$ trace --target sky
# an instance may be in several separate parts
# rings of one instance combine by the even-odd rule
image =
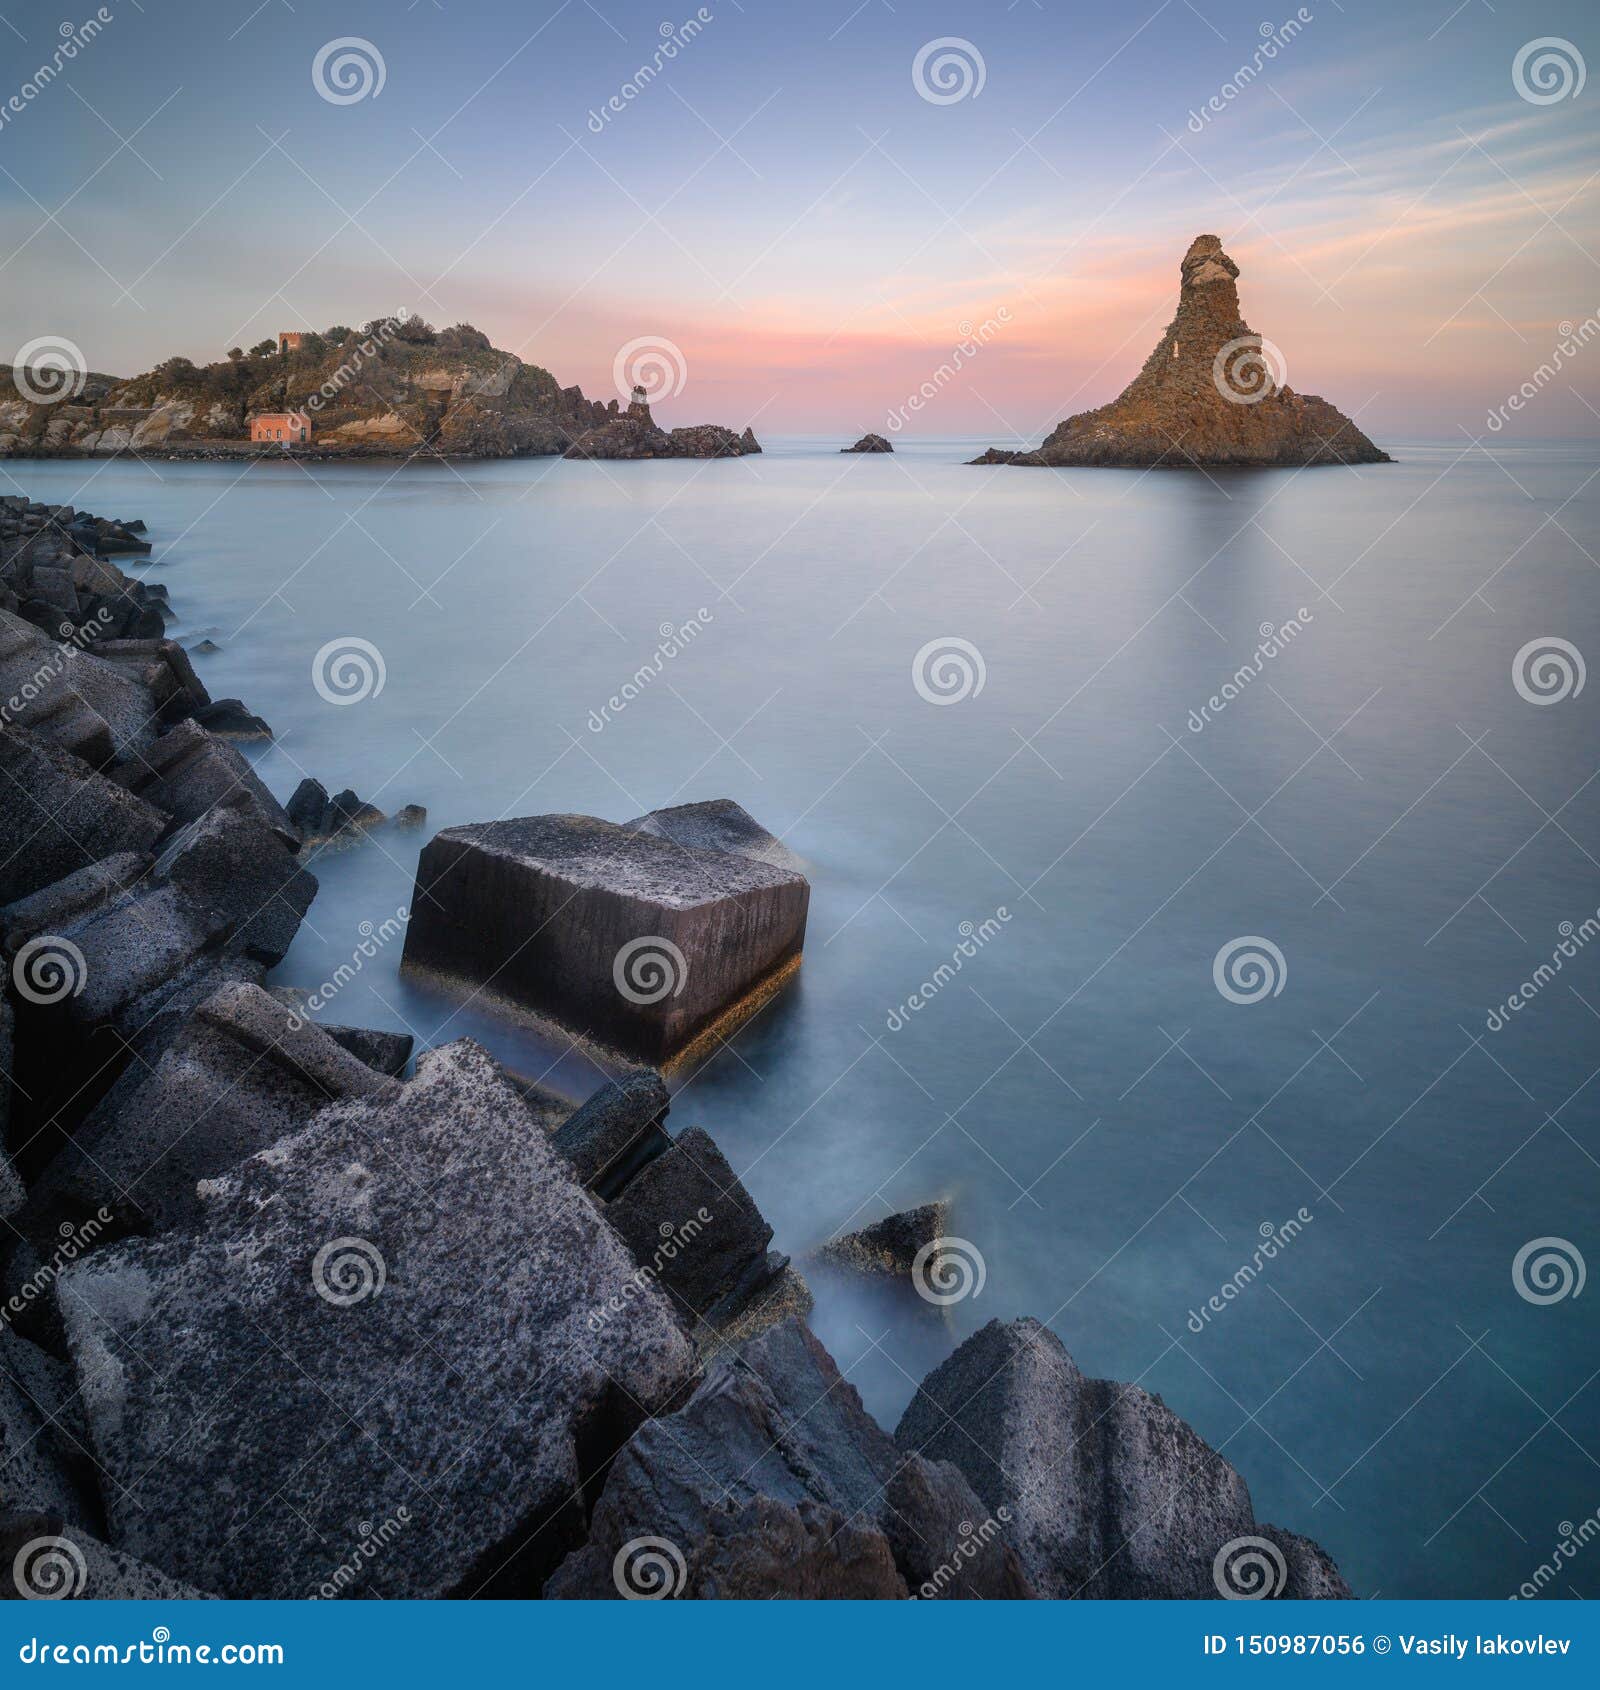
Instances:
[[[94,9],[86,0],[0,0],[0,362],[41,335],[70,338],[95,370],[131,375],[176,352],[203,362],[287,328],[361,322],[394,309],[478,325],[500,346],[608,399],[621,347],[668,342],[677,392],[655,407],[668,426],[711,420],[771,434],[878,431],[986,323],[984,343],[905,425],[905,433],[1035,441],[1065,415],[1112,399],[1135,373],[1172,314],[1182,253],[1196,233],[1218,233],[1237,263],[1245,318],[1280,349],[1291,387],[1330,398],[1377,438],[1484,436],[1490,414],[1600,308],[1600,78],[1579,88],[1576,63],[1600,57],[1594,9],[1565,0],[1314,0],[1302,7],[1202,0],[914,4],[909,0],[651,0],[386,0],[106,0],[98,33],[41,86],[4,104]],[[1600,434],[1600,340],[1577,351],[1497,433],[1504,439]],[[1552,83],[1513,76],[1519,50],[1546,35],[1564,43]]]

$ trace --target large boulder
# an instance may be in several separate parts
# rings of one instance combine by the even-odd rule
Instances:
[[[702,1316],[715,1318],[720,1306],[730,1313],[787,1265],[787,1258],[767,1252],[774,1233],[712,1139],[700,1128],[689,1128],[639,1170],[608,1205],[606,1215],[644,1269],[660,1284],[689,1321]]]
[[[1246,1481],[1158,1398],[1136,1386],[1086,1378],[1053,1333],[1035,1319],[987,1324],[923,1381],[895,1432],[900,1449],[953,1462],[993,1516],[1008,1510],[1005,1533],[1039,1594],[1056,1598],[1217,1598],[1216,1560],[1224,1545],[1257,1532]]]
[[[114,853],[147,850],[169,825],[166,815],[95,771],[89,764],[26,729],[0,725],[0,904],[10,904]]]
[[[203,1217],[196,1182],[232,1168],[251,1155],[301,1130],[325,1103],[352,1098],[387,1100],[397,1095],[400,1082],[376,1072],[258,986],[240,983],[225,985],[195,1009],[153,1069],[133,1063],[82,1124],[34,1185],[33,1202],[48,1210],[105,1210],[142,1229],[162,1229]]]
[[[161,707],[150,689],[118,667],[84,651],[69,639],[60,644],[21,618],[0,609],[0,700],[5,701],[4,720],[34,729],[52,743],[97,763],[138,750],[154,738]]]
[[[247,810],[292,851],[300,850],[301,836],[284,810],[236,747],[192,720],[183,720],[160,736],[129,764],[125,783],[142,798],[184,823],[196,820],[221,803]]]
[[[645,1285],[621,1314],[592,1331],[586,1316],[635,1272],[633,1261],[487,1053],[466,1040],[427,1053],[393,1099],[329,1105],[302,1131],[200,1188],[204,1223],[196,1234],[112,1244],[66,1270],[61,1298],[96,1455],[105,1467],[112,1543],[202,1588],[233,1597],[292,1597],[321,1589],[397,1598],[529,1593],[583,1533],[583,1494],[635,1425],[690,1381],[695,1359],[662,1294]],[[375,1521],[384,1522],[381,1554],[352,1555]]]
[[[957,1553],[984,1512],[959,1472],[902,1455],[864,1409],[826,1351],[800,1320],[790,1319],[734,1352],[721,1355],[679,1412],[642,1425],[613,1464],[592,1517],[587,1543],[570,1555],[544,1589],[548,1598],[604,1598],[632,1594],[628,1550],[642,1539],[665,1540],[688,1567],[698,1548],[726,1573],[728,1563],[709,1548],[713,1541],[763,1531],[784,1516],[743,1514],[760,1501],[798,1512],[819,1506],[886,1546],[893,1566],[896,1543],[918,1545],[908,1563],[922,1584],[924,1570],[954,1558],[961,1568],[932,1595],[1029,1595],[1014,1555],[988,1535],[985,1555]],[[766,1587],[741,1576],[740,1595],[797,1594],[777,1568],[810,1558],[790,1524],[777,1530],[792,1547],[771,1562]],[[883,1565],[883,1554],[864,1544],[850,1560]],[[902,1594],[873,1587],[876,1577],[855,1594]],[[740,1557],[748,1574],[763,1558]]]
[[[809,895],[805,877],[729,852],[690,847],[583,815],[550,815],[452,828],[439,833],[421,852],[406,941],[404,965],[473,984],[486,996],[549,1015],[576,1032],[654,1064],[668,1062],[793,965],[802,949]]]
[[[719,850],[753,858],[784,870],[800,872],[801,859],[733,800],[723,799],[692,803],[653,811],[624,824],[627,828],[646,832],[687,847]]]
[[[24,1339],[0,1325],[0,1509],[55,1510],[79,1519],[93,1502],[75,1467],[70,1439],[57,1437],[48,1400],[41,1400],[36,1380],[51,1361]]]
[[[0,1599],[37,1600],[171,1601],[207,1600],[209,1596],[138,1560],[113,1549],[60,1513],[7,1509],[0,1512],[0,1567],[9,1571],[0,1575]]]

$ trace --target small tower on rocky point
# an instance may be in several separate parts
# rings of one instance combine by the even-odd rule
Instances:
[[[646,389],[641,385],[636,384],[632,389],[631,400],[626,413],[628,417],[650,424],[652,421]]]
[[[280,357],[301,348],[305,337],[303,332],[297,331],[281,331],[278,336],[278,350]]]

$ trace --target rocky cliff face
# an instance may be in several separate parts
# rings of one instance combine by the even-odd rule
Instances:
[[[1236,285],[1239,269],[1214,235],[1200,235],[1183,256],[1178,311],[1140,373],[1113,403],[1066,419],[1035,452],[990,451],[975,462],[1054,466],[1289,466],[1391,462],[1344,414],[1322,398],[1297,393],[1284,383],[1284,363],[1276,347],[1251,330],[1243,318]]]
[[[378,319],[360,331],[340,329],[306,337],[301,346],[285,354],[263,349],[203,367],[176,357],[129,381],[91,375],[73,393],[38,396],[39,383],[0,367],[0,457],[94,455],[130,451],[152,456],[207,456],[282,449],[249,443],[250,417],[259,412],[302,411],[313,424],[309,454],[358,456],[421,452],[466,457],[557,455],[578,439],[628,420],[616,404],[588,400],[577,386],[562,388],[548,371],[495,348],[470,324],[437,331],[417,320]],[[583,453],[595,456],[707,456],[759,450],[747,432],[744,440],[725,429],[673,430],[667,450]]]

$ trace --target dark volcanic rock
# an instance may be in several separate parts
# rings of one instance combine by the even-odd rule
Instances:
[[[1135,1386],[1085,1378],[1053,1333],[1033,1319],[991,1321],[923,1381],[895,1432],[899,1447],[955,1463],[992,1513],[1009,1509],[1005,1531],[1032,1586],[1047,1598],[1217,1598],[1215,1559],[1225,1544],[1256,1532],[1248,1488],[1236,1471],[1157,1398]]]
[[[664,431],[653,422],[644,389],[635,387],[628,409],[579,434],[564,451],[567,458],[625,459],[734,457],[761,452],[750,428],[741,435],[718,425],[699,425]]]
[[[723,799],[692,803],[649,812],[624,824],[627,828],[646,832],[688,847],[719,850],[753,858],[781,869],[801,872],[800,859],[733,800]]]
[[[875,433],[869,433],[860,438],[853,446],[841,449],[841,454],[865,453],[870,454],[893,452],[893,446],[886,438]]]
[[[545,1013],[583,1034],[656,1065],[671,1060],[709,1026],[799,958],[810,892],[805,878],[728,852],[693,849],[587,816],[553,815],[451,828],[435,836],[421,853],[403,964],[473,983],[515,1005]]]
[[[77,757],[52,746],[24,729],[0,725],[0,786],[7,796],[0,806],[0,903],[9,904],[111,854],[148,849],[168,826],[168,817],[101,775]]]
[[[0,1562],[11,1574],[0,1585],[0,1599],[185,1601],[210,1599],[205,1593],[168,1577],[159,1570],[105,1545],[77,1524],[58,1513],[0,1510]]]
[[[269,740],[273,737],[271,728],[264,719],[248,711],[240,700],[228,697],[203,706],[195,712],[195,719],[219,737],[244,740]]]
[[[53,744],[97,764],[138,749],[155,737],[161,704],[150,689],[118,667],[78,648],[69,641],[58,643],[27,622],[0,609],[0,699],[5,705],[4,721],[31,729]]]
[[[982,1507],[957,1471],[902,1455],[866,1412],[824,1348],[799,1320],[790,1319],[734,1352],[723,1352],[680,1412],[642,1425],[614,1463],[595,1509],[588,1541],[565,1561],[544,1589],[548,1598],[610,1597],[618,1595],[619,1551],[638,1537],[663,1537],[686,1557],[713,1536],[740,1536],[739,1511],[761,1498],[791,1510],[820,1505],[873,1536],[881,1532],[889,1542],[919,1540],[914,1566],[944,1560],[960,1538],[959,1519],[982,1520]],[[997,1541],[990,1546],[994,1566],[980,1569],[981,1556],[967,1558],[971,1592],[1026,1594],[1014,1557]],[[769,1569],[773,1587],[748,1594],[792,1594],[785,1575]],[[916,1475],[905,1485],[897,1477],[909,1465]]]
[[[920,1251],[947,1231],[948,1204],[941,1200],[889,1216],[862,1229],[827,1241],[815,1253],[823,1260],[867,1271],[909,1276]]]
[[[853,1522],[837,1511],[808,1499],[794,1507],[762,1495],[735,1509],[716,1510],[709,1516],[707,1533],[688,1551],[681,1599],[898,1600],[908,1594],[883,1532],[872,1525]]]
[[[770,1263],[767,1249],[774,1233],[712,1139],[700,1128],[689,1128],[637,1173],[607,1207],[607,1217],[641,1264],[689,1317],[708,1314],[720,1303],[736,1304],[770,1280],[787,1262]]]
[[[642,1071],[603,1085],[556,1128],[553,1137],[557,1148],[567,1157],[580,1181],[603,1199],[613,1198],[646,1163],[667,1150],[672,1142],[662,1126],[670,1106],[666,1086],[654,1071]]]
[[[300,1130],[325,1103],[349,1099],[393,1100],[399,1083],[375,1071],[258,986],[234,983],[223,987],[195,1009],[152,1071],[135,1063],[92,1112],[35,1184],[32,1200],[43,1207],[102,1209],[156,1230],[201,1218],[196,1182],[220,1173]]]
[[[317,847],[355,843],[369,829],[380,825],[388,818],[377,807],[360,799],[352,789],[344,789],[331,799],[319,781],[307,776],[298,785],[287,806],[288,817],[305,845]]]
[[[644,1285],[622,1313],[591,1330],[586,1315],[635,1272],[634,1263],[489,1056],[468,1040],[428,1052],[391,1102],[331,1104],[303,1131],[201,1188],[205,1224],[196,1235],[112,1244],[66,1271],[62,1301],[96,1454],[113,1478],[107,1489],[113,1543],[221,1596],[297,1597],[326,1585],[375,1521],[396,1524],[382,1552],[359,1564],[337,1592],[392,1597],[531,1593],[583,1532],[582,1491],[637,1423],[690,1380],[694,1356],[661,1294]]]
[[[1180,299],[1175,317],[1138,376],[1113,403],[1066,419],[1035,452],[990,451],[974,462],[1052,466],[1290,466],[1391,462],[1351,421],[1323,398],[1299,394],[1281,382],[1281,356],[1243,321],[1235,280],[1240,272],[1214,235],[1196,237],[1182,261]]]
[[[1351,1590],[1329,1555],[1310,1539],[1268,1524],[1259,1524],[1256,1529],[1258,1534],[1277,1546],[1284,1557],[1287,1578],[1278,1598],[1286,1600],[1328,1599],[1353,1599]]]
[[[301,839],[288,815],[238,750],[194,720],[183,720],[156,739],[129,768],[125,783],[138,795],[181,822],[194,821],[220,803],[248,811],[290,849],[298,851]]]

